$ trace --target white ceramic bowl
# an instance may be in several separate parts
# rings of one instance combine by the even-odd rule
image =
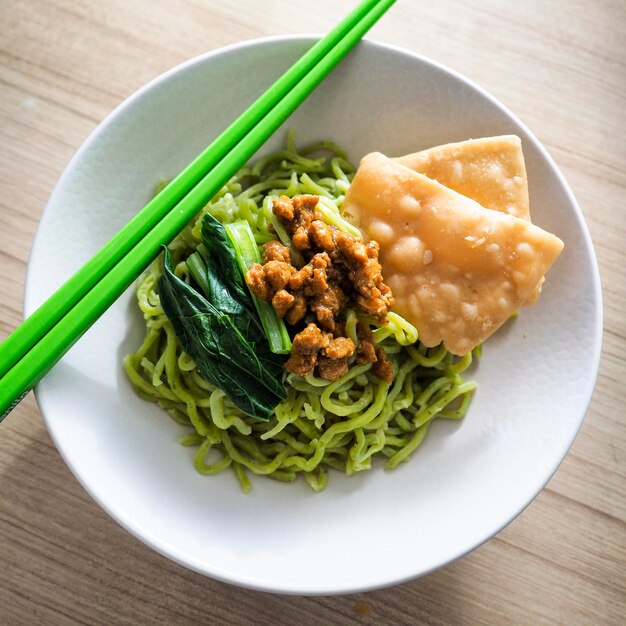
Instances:
[[[250,588],[289,593],[343,593],[385,586],[425,574],[472,550],[508,524],[541,490],[565,456],[582,422],[594,385],[600,353],[601,301],[597,266],[589,235],[574,197],[549,155],[523,124],[482,89],[433,61],[397,48],[365,41],[338,67],[264,148],[273,150],[284,140],[285,128],[295,128],[299,143],[328,137],[346,148],[354,162],[371,150],[396,156],[440,143],[512,132],[521,136],[528,169],[533,221],[564,239],[566,248],[549,275],[540,301],[486,343],[483,360],[473,374],[480,386],[463,422],[437,422],[413,460],[390,473],[379,467],[351,478],[332,473],[326,492],[315,494],[302,482],[287,485],[256,477],[251,494],[243,496],[232,473],[203,477],[192,466],[192,451],[176,444],[182,431],[161,409],[136,397],[121,367],[122,357],[138,346],[144,329],[130,289],[84,337],[38,387],[37,397],[51,436],[73,473],[98,503],[131,533],[167,557],[203,574]],[[311,37],[287,37],[246,42],[198,57],[161,76],[128,99],[96,129],[68,166],[46,208],[32,249],[24,308],[28,315],[146,202],[160,177],[172,177],[313,43]]]

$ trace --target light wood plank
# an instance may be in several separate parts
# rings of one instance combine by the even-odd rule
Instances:
[[[618,0],[587,0],[511,3],[506,0],[465,3],[445,0],[435,3],[399,2],[372,32],[371,37],[426,54],[476,80],[518,114],[546,145],[573,188],[587,220],[600,264],[605,306],[605,332],[601,370],[589,412],[572,450],[551,482],[530,507],[497,537],[463,559],[424,578],[388,589],[342,597],[302,598],[282,597],[242,590],[196,575],[152,552],[120,528],[95,505],[70,474],[46,432],[32,394],[0,426],[0,624],[34,624],[201,624],[626,624],[626,326],[626,202],[626,143],[623,138],[625,122],[626,48],[622,42],[626,5]],[[0,340],[20,322],[27,259],[36,226],[55,183],[71,157],[99,121],[140,86],[176,64],[205,51],[245,39],[275,34],[326,31],[357,2],[286,0],[229,3],[218,0],[110,0],[25,0],[0,5]]]

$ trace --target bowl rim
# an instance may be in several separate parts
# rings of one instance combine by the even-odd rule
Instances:
[[[101,497],[74,466],[57,436],[47,405],[44,384],[37,384],[34,393],[49,434],[64,461],[78,482],[98,505],[123,528],[153,550],[187,569],[226,583],[258,591],[289,595],[334,595],[364,592],[400,584],[428,574],[457,560],[481,546],[504,529],[528,507],[549,482],[567,455],[582,425],[592,399],[598,374],[602,347],[603,325],[603,309],[600,277],[597,259],[589,231],[578,203],[564,176],[547,150],[526,125],[500,101],[472,80],[453,69],[428,57],[397,45],[382,42],[366,37],[357,46],[370,46],[384,49],[406,56],[446,74],[480,94],[527,134],[528,139],[543,157],[562,188],[572,209],[590,258],[593,288],[595,324],[593,350],[589,358],[591,376],[586,379],[585,402],[581,405],[576,428],[569,439],[562,442],[557,462],[533,491],[532,497],[515,508],[505,522],[468,546],[466,550],[436,565],[413,574],[381,579],[366,585],[347,582],[340,588],[289,586],[278,587],[256,579],[250,579],[205,563],[200,563],[138,525],[113,503]],[[36,250],[40,231],[50,215],[49,210],[77,164],[91,147],[108,129],[122,112],[174,75],[194,65],[204,63],[210,59],[233,51],[276,43],[293,41],[314,43],[323,35],[315,34],[288,34],[248,39],[217,48],[191,58],[165,71],[141,87],[115,107],[91,132],[71,159],[56,184],[36,229],[29,257],[25,281],[23,304],[25,318],[37,308],[32,302],[33,266],[31,262]]]

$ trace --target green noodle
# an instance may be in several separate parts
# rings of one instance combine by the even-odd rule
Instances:
[[[408,459],[423,441],[434,418],[459,420],[465,415],[476,383],[463,381],[460,375],[480,353],[478,349],[458,359],[441,347],[428,348],[419,343],[416,329],[398,314],[391,313],[385,326],[350,308],[345,314],[346,335],[358,344],[356,326],[359,319],[371,325],[376,345],[383,347],[394,366],[395,376],[390,385],[373,375],[371,363],[354,365],[346,375],[333,382],[314,376],[286,375],[287,399],[277,406],[270,422],[260,422],[241,413],[221,390],[208,383],[197,370],[192,359],[182,350],[160,304],[156,283],[163,270],[161,257],[148,268],[138,282],[136,294],[146,325],[145,339],[136,352],[125,357],[125,370],[139,394],[163,407],[176,422],[192,427],[180,440],[181,445],[198,447],[193,460],[198,472],[213,475],[232,468],[245,494],[250,490],[249,472],[286,482],[294,481],[300,473],[315,492],[326,488],[329,468],[351,474],[371,468],[373,457],[387,457],[385,467],[390,470]],[[320,209],[326,222],[360,237],[359,231],[341,217],[340,208],[354,172],[343,151],[328,140],[296,150],[293,134],[288,135],[286,148],[273,153],[240,170],[169,246],[177,276],[188,279],[186,260],[200,243],[200,220],[207,211],[223,223],[244,219],[249,223],[259,245],[276,238],[289,245],[289,237],[272,212],[272,198],[282,194],[293,196],[309,192],[320,196]]]

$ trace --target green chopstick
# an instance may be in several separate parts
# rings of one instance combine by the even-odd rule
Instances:
[[[0,344],[0,378],[12,367],[113,267],[131,250],[136,241],[147,234],[231,149],[240,140],[279,102],[285,93],[291,89],[359,22],[375,7],[381,4],[378,0],[366,0],[361,3],[325,37],[318,42],[283,75],[168,185],[156,196],[92,258],[84,265],[22,324]]]
[[[306,54],[185,170],[157,196],[120,232],[0,345],[0,421],[112,304],[158,254],[162,244],[168,243],[249,159],[389,8],[396,0],[366,0]]]

